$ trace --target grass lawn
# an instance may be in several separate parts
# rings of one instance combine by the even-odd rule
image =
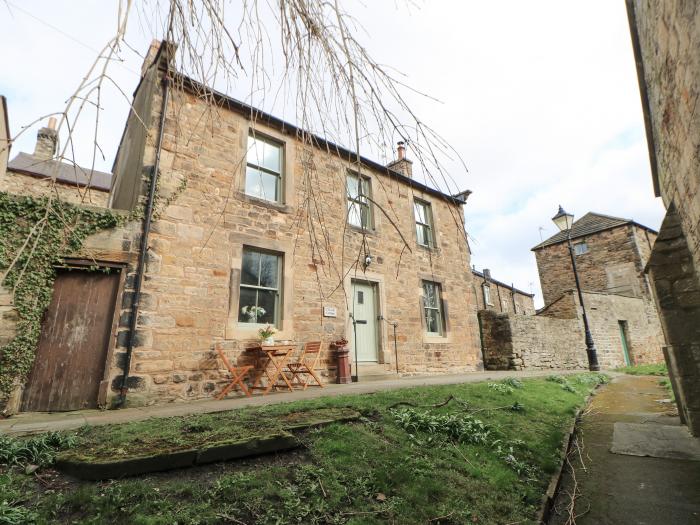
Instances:
[[[271,524],[304,523],[487,524],[532,523],[552,473],[557,469],[563,435],[587,395],[605,376],[589,373],[563,377],[412,388],[374,394],[335,397],[219,413],[80,429],[77,433],[49,434],[26,440],[0,439],[0,523]],[[359,421],[334,424],[297,433],[302,446],[294,451],[107,482],[77,481],[51,469],[50,464],[56,449],[66,448],[85,457],[123,457],[138,451],[172,450],[227,435],[246,436],[279,429],[321,409],[330,412],[347,407],[364,415]]]
[[[632,375],[643,375],[666,376],[669,374],[665,363],[659,363],[657,364],[646,364],[617,368],[616,371]]]

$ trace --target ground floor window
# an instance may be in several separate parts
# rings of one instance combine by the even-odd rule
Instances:
[[[242,260],[238,323],[279,325],[280,319],[281,263],[282,257],[278,254],[244,246]]]
[[[428,281],[423,281],[423,311],[426,331],[428,335],[443,335],[444,330],[443,315],[441,304],[441,287],[439,283]]]

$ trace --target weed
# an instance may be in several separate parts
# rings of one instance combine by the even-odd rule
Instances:
[[[505,394],[509,394],[513,392],[515,388],[504,383],[488,383],[488,388],[497,392]]]
[[[10,466],[30,464],[41,466],[47,466],[52,464],[58,451],[73,447],[76,443],[76,439],[74,435],[55,432],[49,432],[39,436],[26,439],[18,439],[6,436],[0,436],[0,464]]]
[[[547,376],[546,380],[549,381],[557,383],[562,384],[566,383],[566,378],[560,375],[549,375],[551,376]]]
[[[665,376],[669,374],[665,363],[658,363],[656,364],[644,364],[617,368],[616,371],[632,375],[650,375]]]
[[[508,377],[501,382],[515,389],[521,389],[523,388],[523,384],[521,381],[514,377]]]

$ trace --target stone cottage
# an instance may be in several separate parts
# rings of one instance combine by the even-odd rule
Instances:
[[[700,85],[700,13],[696,2],[663,0],[653,2],[627,0],[627,8],[642,102],[654,192],[663,199],[667,212],[647,265],[648,274],[653,287],[667,343],[664,350],[681,418],[695,436],[700,436],[700,197],[700,113],[697,108]]]
[[[503,282],[493,278],[489,269],[484,269],[480,272],[473,267],[472,271],[475,296],[478,310],[492,310],[501,313],[514,313],[530,315],[535,315],[534,299],[534,295],[515,288],[513,284],[509,285]]]
[[[350,341],[353,368],[362,380],[376,374],[408,374],[471,371],[482,366],[463,209],[468,192],[451,196],[416,180],[402,143],[395,161],[386,166],[304,132],[290,124],[201,85],[171,69],[168,57],[170,47],[164,43],[148,56],[113,168],[108,206],[116,212],[144,218],[91,237],[81,253],[70,255],[113,268],[100,282],[89,283],[90,274],[72,271],[65,286],[102,290],[94,308],[102,309],[106,333],[91,369],[93,388],[75,399],[75,406],[27,405],[26,400],[45,383],[66,381],[59,377],[44,376],[33,386],[35,371],[16,398],[18,409],[64,410],[123,402],[146,403],[213,396],[225,379],[214,350],[221,347],[233,361],[245,359],[245,348],[258,339],[260,327],[273,326],[276,340],[322,341],[323,378],[332,380],[336,371],[328,344],[343,337]],[[46,357],[55,360],[71,360],[75,350]],[[50,338],[52,331],[45,328],[41,338]],[[55,289],[64,288],[59,275]]]

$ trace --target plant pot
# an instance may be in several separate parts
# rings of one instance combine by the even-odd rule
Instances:
[[[265,345],[270,346],[275,344],[275,342],[274,337],[270,336],[271,337],[265,338],[262,342],[262,344]]]

